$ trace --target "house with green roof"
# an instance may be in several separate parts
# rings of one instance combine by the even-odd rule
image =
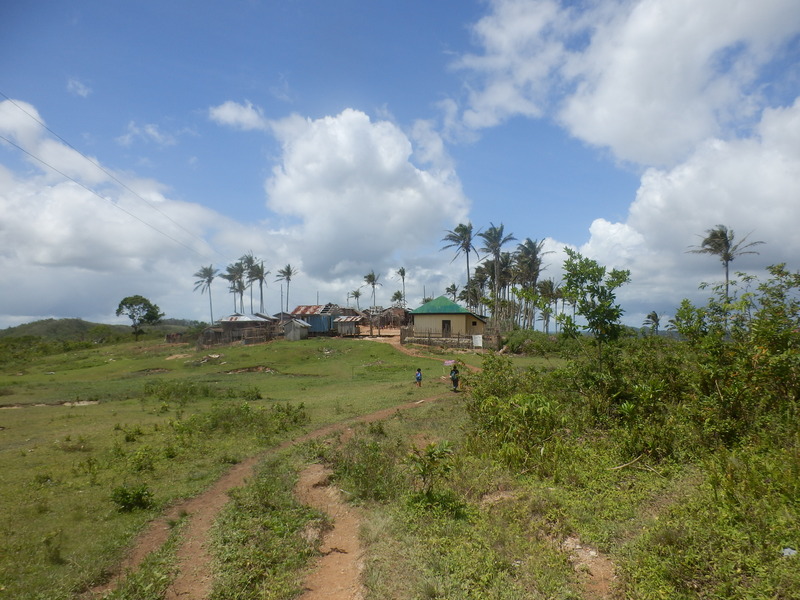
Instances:
[[[452,301],[445,296],[441,296],[424,304],[411,312],[414,326],[414,336],[429,334],[444,337],[480,335],[485,331],[486,319],[474,313]]]

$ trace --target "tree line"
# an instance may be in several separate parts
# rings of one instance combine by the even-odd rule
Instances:
[[[512,233],[506,231],[504,225],[491,223],[485,230],[476,230],[471,222],[459,224],[442,238],[442,250],[456,250],[451,262],[463,256],[466,262],[466,280],[464,285],[451,284],[444,291],[455,301],[460,301],[477,314],[490,314],[497,327],[533,329],[536,322],[541,322],[543,332],[549,333],[551,322],[555,324],[556,333],[567,315],[567,305],[571,306],[573,319],[578,299],[566,290],[564,281],[557,282],[554,278],[543,279],[542,274],[545,269],[544,258],[553,251],[544,251],[545,240],[526,238],[517,244],[514,250],[505,250],[509,243],[518,240]],[[232,294],[234,312],[245,313],[245,295],[249,291],[250,313],[265,313],[264,292],[270,272],[252,252],[248,252],[221,272],[212,265],[201,267],[195,274],[195,291],[208,292],[211,322],[214,323],[211,284],[218,276],[228,282],[228,291]],[[738,255],[757,253],[751,248],[764,242],[759,241],[747,242],[747,236],[737,242],[733,230],[724,225],[718,225],[705,232],[699,245],[690,248],[687,252],[716,255],[724,265],[726,298],[729,292],[729,265]],[[376,289],[382,285],[379,274],[372,270],[363,277],[363,285],[347,293],[347,300],[354,299],[359,311],[363,287],[371,288],[372,306],[376,306]],[[276,272],[275,282],[286,282],[286,295],[282,299],[281,310],[289,311],[289,294],[291,281],[300,271],[288,264]],[[402,282],[402,290],[396,290],[390,299],[393,305],[406,307],[405,280],[408,272],[401,266],[395,272]],[[660,316],[652,310],[642,324],[657,332],[660,326]],[[258,288],[258,312],[254,308],[254,290]],[[470,262],[473,255],[477,264],[473,269]],[[568,253],[568,260],[577,258]],[[423,303],[432,298],[424,297]]]

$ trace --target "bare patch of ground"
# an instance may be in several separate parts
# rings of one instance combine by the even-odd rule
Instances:
[[[594,548],[583,544],[577,536],[571,536],[562,542],[561,547],[565,552],[569,553],[569,559],[578,576],[586,597],[590,600],[609,600],[614,597],[613,592],[613,586],[616,576],[613,562],[606,556]]]

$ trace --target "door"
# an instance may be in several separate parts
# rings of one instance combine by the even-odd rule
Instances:
[[[451,321],[449,320],[442,320],[442,337],[451,337]]]

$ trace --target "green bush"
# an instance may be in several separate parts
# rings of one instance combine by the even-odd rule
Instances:
[[[145,483],[131,486],[127,485],[118,486],[113,489],[111,494],[111,498],[121,512],[129,512],[139,509],[147,509],[152,507],[154,503],[153,494]]]

